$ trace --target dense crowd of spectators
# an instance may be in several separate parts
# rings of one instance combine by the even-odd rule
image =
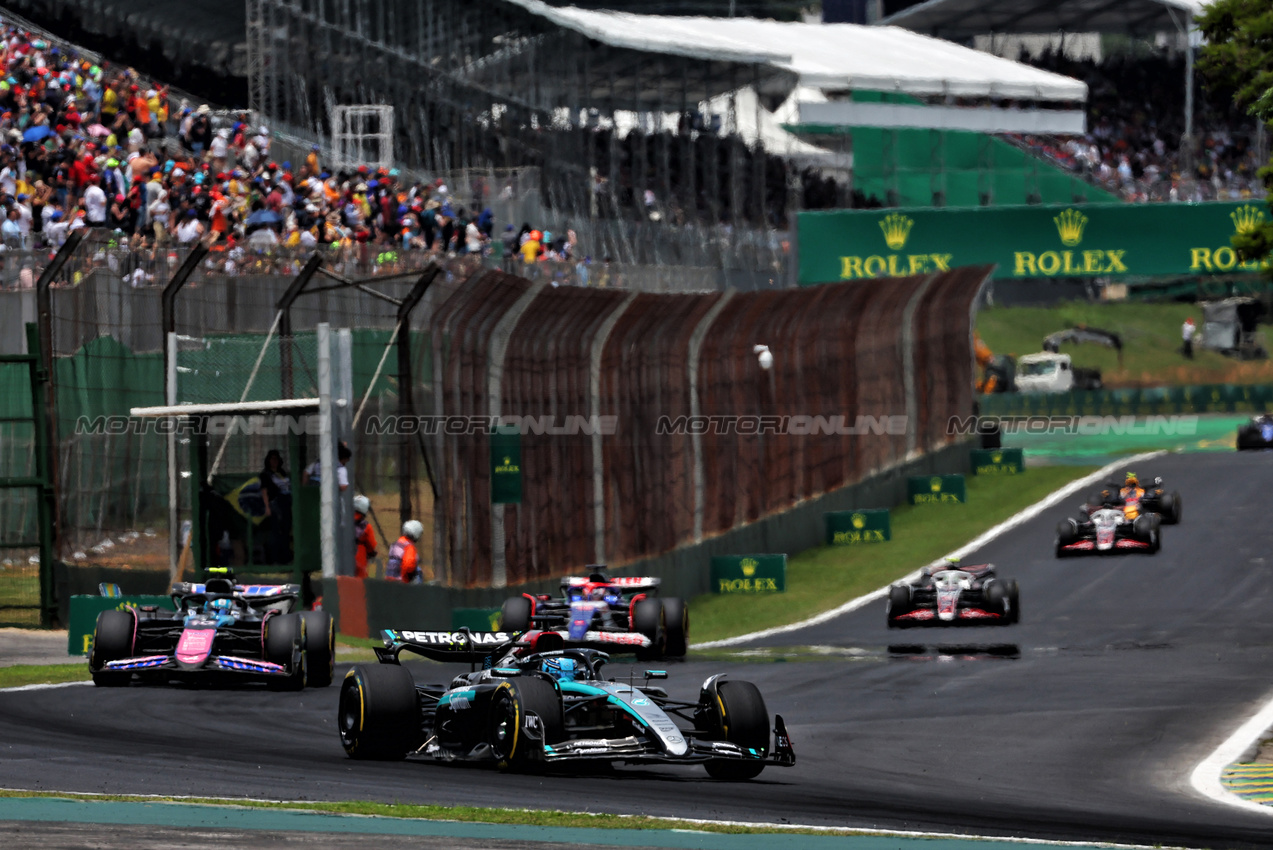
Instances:
[[[1205,89],[1200,80],[1195,90],[1194,123],[1195,150],[1191,153],[1184,145],[1185,59],[1162,56],[1119,56],[1100,62],[1073,60],[1053,51],[1029,61],[1039,67],[1085,81],[1089,87],[1087,135],[1067,139],[1020,137],[1029,147],[1130,201],[1187,201],[1244,199],[1264,194],[1256,172],[1268,161],[1256,148],[1256,122],[1235,106],[1225,93]]]
[[[443,180],[408,182],[396,170],[366,166],[337,170],[324,163],[316,145],[300,163],[273,159],[269,127],[249,124],[248,116],[216,114],[206,105],[173,103],[165,87],[145,81],[135,70],[109,68],[8,25],[0,30],[0,242],[6,250],[58,249],[74,229],[93,228],[110,234],[113,245],[153,256],[170,248],[205,240],[223,253],[217,261],[233,270],[234,258],[254,249],[333,247],[382,256],[404,251],[462,255],[489,252],[495,223],[491,209],[468,209],[454,198]],[[574,247],[573,232],[559,244],[545,239],[544,254],[560,259]]]

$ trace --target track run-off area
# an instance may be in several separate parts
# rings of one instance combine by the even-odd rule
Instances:
[[[335,730],[337,687],[285,695],[254,688],[231,690],[135,686],[114,691],[78,686],[0,693],[0,786],[41,791],[325,801],[356,800],[640,814],[665,817],[1197,847],[1273,847],[1273,812],[1241,808],[1200,793],[1190,777],[1273,697],[1273,526],[1266,520],[1273,480],[1273,453],[1172,454],[1136,465],[1141,477],[1159,475],[1185,498],[1182,525],[1164,527],[1161,553],[1056,560],[1052,548],[1054,526],[1083,500],[1080,495],[1052,507],[965,557],[967,563],[990,561],[1021,585],[1022,623],[1006,628],[887,630],[882,599],[827,622],[739,645],[691,653],[688,662],[668,664],[671,696],[693,700],[704,677],[719,672],[757,683],[772,711],[786,717],[800,763],[790,770],[770,769],[751,782],[713,782],[701,769],[629,767],[585,774],[507,775],[490,770],[418,762],[370,763],[346,759]],[[418,681],[447,681],[460,667],[423,663],[412,666]]]

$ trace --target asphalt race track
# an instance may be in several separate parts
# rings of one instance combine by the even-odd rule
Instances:
[[[720,670],[758,683],[772,711],[786,716],[800,763],[744,783],[711,782],[700,768],[627,768],[591,775],[522,776],[428,763],[360,763],[345,758],[334,728],[337,688],[291,694],[168,687],[109,690],[81,687],[0,694],[0,786],[69,791],[539,807],[723,819],[948,831],[1207,847],[1273,846],[1273,818],[1221,805],[1198,795],[1187,783],[1191,769],[1273,695],[1273,525],[1268,522],[1273,453],[1172,456],[1137,470],[1142,476],[1162,475],[1185,499],[1184,524],[1165,528],[1162,553],[1057,561],[1052,554],[1053,527],[1075,506],[1057,507],[992,544],[968,562],[990,560],[1021,583],[1023,622],[1011,628],[887,631],[882,602],[823,625],[769,639],[768,645],[842,647],[821,661],[699,661],[671,665],[671,695],[692,700],[703,677]],[[421,664],[416,677],[445,682],[450,673],[439,665]],[[890,654],[889,644],[923,644]]]

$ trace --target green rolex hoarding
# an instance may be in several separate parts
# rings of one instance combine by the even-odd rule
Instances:
[[[908,478],[908,499],[912,505],[928,504],[957,503],[966,502],[966,486],[965,477],[961,474],[950,475],[914,476]]]
[[[747,593],[785,592],[786,554],[756,554],[733,556],[716,556],[711,559],[711,582],[712,592],[721,594]]]
[[[1016,475],[1024,472],[1024,451],[1019,448],[985,450],[977,449],[970,451],[972,471],[974,475]]]
[[[522,498],[521,444],[519,428],[510,426],[501,426],[490,437],[491,465],[491,500],[493,504],[504,503],[520,503]]]
[[[828,512],[824,514],[826,527],[826,543],[833,546],[852,545],[866,543],[885,542],[891,540],[890,515],[888,509],[864,509],[860,510]]]
[[[1110,204],[939,209],[847,210],[798,213],[799,283],[809,285],[838,281],[905,276],[944,271],[959,266],[996,264],[995,278],[1008,279],[1091,276],[1150,276],[1228,274],[1260,271],[1260,263],[1241,262],[1231,244],[1232,236],[1255,231],[1271,214],[1262,202],[1217,202],[1193,204]]]
[[[153,605],[168,611],[176,610],[171,597],[154,595],[120,596],[115,597],[86,595],[72,595],[69,602],[68,655],[87,655],[91,650],[97,617],[102,612],[108,610],[125,610],[131,606]]]

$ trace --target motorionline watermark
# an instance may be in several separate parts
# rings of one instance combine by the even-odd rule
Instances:
[[[947,436],[966,436],[1000,432],[1006,434],[1103,436],[1194,436],[1197,432],[1199,417],[1195,415],[1117,415],[985,416],[951,417],[948,421]]]
[[[727,435],[830,436],[905,435],[907,431],[908,417],[904,415],[871,416],[867,415],[747,415],[739,416],[705,415],[672,417],[664,415],[657,418],[655,429],[657,435],[697,435],[718,436]]]
[[[367,435],[442,435],[453,436],[490,435],[515,429],[522,435],[547,436],[614,435],[618,429],[618,417],[613,415],[595,416],[574,415],[554,416],[526,416],[516,415],[494,416],[455,415],[445,416],[390,416],[368,416],[359,429]],[[319,435],[322,431],[320,415],[253,414],[249,415],[218,414],[205,416],[141,417],[119,416],[78,417],[75,426],[75,435],[107,435],[112,436],[158,434],[224,436],[233,434],[247,436]]]

